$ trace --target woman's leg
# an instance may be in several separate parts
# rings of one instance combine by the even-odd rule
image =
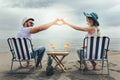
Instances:
[[[92,61],[91,60],[92,67],[93,65],[93,70],[97,69],[96,68],[96,62]]]
[[[83,53],[83,49],[78,49],[77,52],[78,56],[80,60],[80,69],[81,67],[82,62],[84,63],[84,70],[88,70],[87,64],[84,60],[84,62],[81,60],[83,60],[84,54]]]
[[[77,53],[80,61],[81,60],[81,56],[80,53],[81,55],[80,50],[82,49],[77,49]]]
[[[27,65],[24,67],[28,67],[32,66],[32,63],[29,62],[31,61],[27,61]]]

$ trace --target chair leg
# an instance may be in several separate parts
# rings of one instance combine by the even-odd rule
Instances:
[[[12,73],[13,62],[12,60],[11,65],[10,73],[11,71]]]
[[[109,67],[108,59],[107,61],[107,65],[108,75],[108,80],[110,80],[110,76]]]
[[[103,59],[102,62],[101,74],[103,73],[104,61]]]
[[[35,65],[34,63],[34,74],[36,71],[36,67],[37,61],[37,57],[35,55],[34,61]]]
[[[19,61],[20,67],[22,67],[22,65],[21,61]]]
[[[102,69],[103,71],[104,63],[104,59],[102,62]]]

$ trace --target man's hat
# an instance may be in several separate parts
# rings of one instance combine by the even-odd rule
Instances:
[[[95,21],[96,25],[99,25],[99,22],[97,21],[98,19],[98,15],[95,13],[94,12],[90,13],[85,13],[84,11],[84,15],[87,17],[90,17]]]
[[[23,22],[23,24],[29,20],[35,21],[34,20],[33,18],[25,17],[23,20],[22,24]]]

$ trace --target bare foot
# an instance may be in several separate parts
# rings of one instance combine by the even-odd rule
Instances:
[[[42,63],[37,62],[36,65],[36,67],[38,67],[42,68]]]
[[[95,62],[91,65],[93,65],[93,70],[96,70],[96,66],[97,64]]]
[[[88,71],[88,67],[86,67],[82,70],[84,71]]]
[[[40,63],[40,68],[42,68],[42,63]]]
[[[24,64],[24,67],[29,67],[34,66],[30,63],[28,64]]]

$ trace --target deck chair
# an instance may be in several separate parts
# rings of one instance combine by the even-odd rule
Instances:
[[[83,55],[80,62],[80,68],[82,68],[82,66],[84,63],[84,61],[102,61],[102,68],[101,68],[103,71],[104,63],[105,60],[107,64],[107,68],[108,76],[110,75],[109,70],[108,57],[108,53],[107,55],[110,40],[109,37],[105,36],[101,36],[103,37],[85,37],[84,39],[83,46],[87,46],[88,47],[83,47],[83,54],[81,55]],[[83,72],[83,69],[82,70]]]
[[[20,67],[22,67],[21,61],[22,62],[34,60],[35,64],[36,62],[36,57],[32,58],[30,52],[33,52],[34,54],[34,50],[33,49],[31,40],[27,38],[16,38],[12,37],[14,38],[8,38],[7,40],[10,50],[10,51],[12,54],[11,64],[11,68],[10,71],[12,71],[13,66],[13,62],[15,62],[15,61],[20,63]],[[36,67],[37,66],[34,66],[34,72]]]

